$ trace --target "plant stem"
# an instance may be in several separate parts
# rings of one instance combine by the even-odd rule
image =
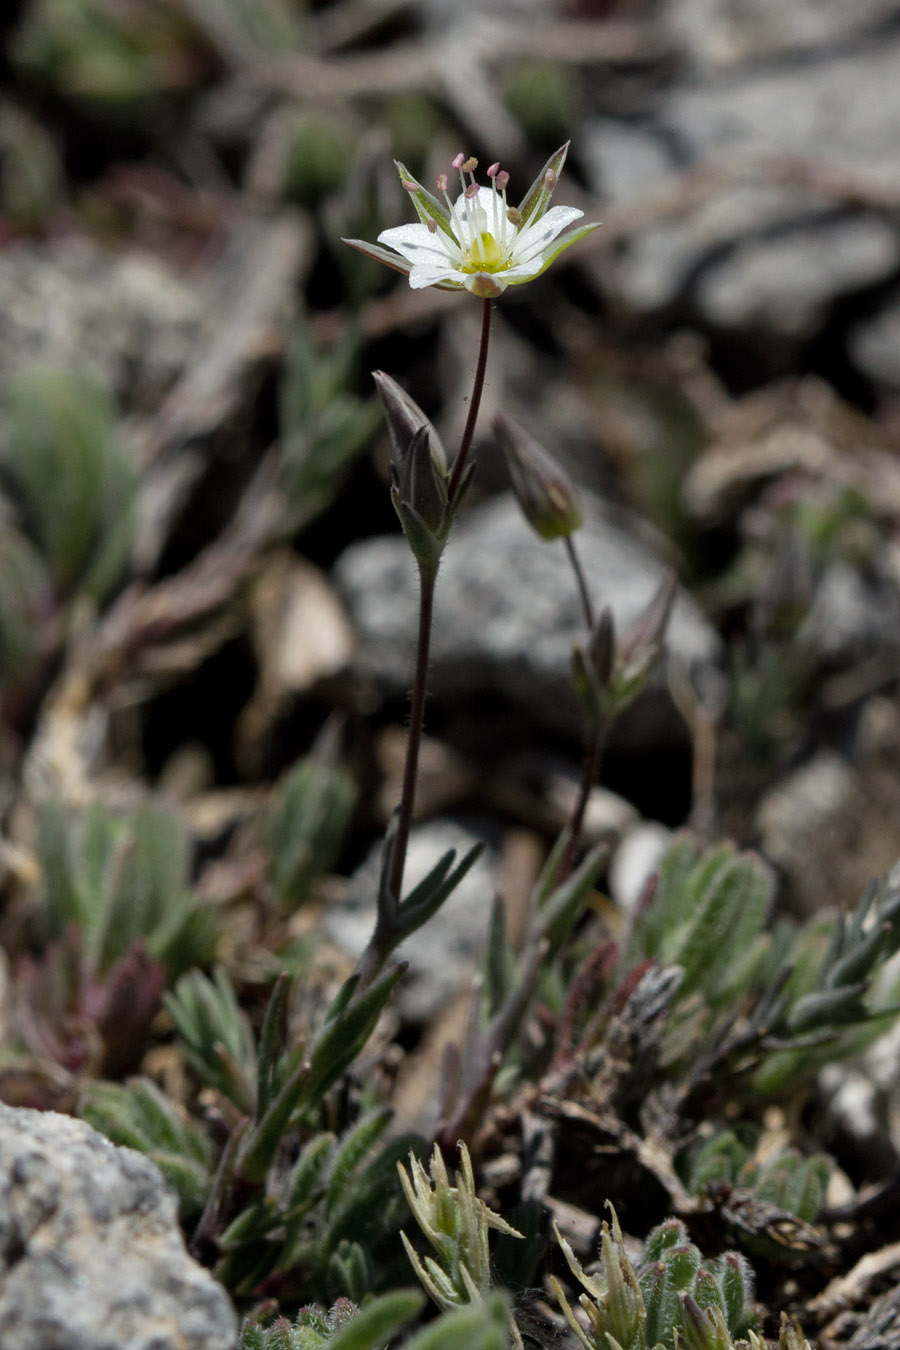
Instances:
[[[568,828],[568,837],[565,849],[556,873],[555,885],[559,885],[567,879],[572,871],[583,825],[590,794],[598,776],[605,736],[605,729],[600,728],[591,732],[582,763],[582,770],[576,802]]]
[[[426,575],[420,570],[419,622],[409,730],[390,885],[397,904],[401,899],[406,857],[412,821],[426,698],[427,673],[430,647],[436,572]],[[486,298],[483,302],[481,338],[467,419],[448,485],[448,497],[452,508],[455,503],[473,439],[485,378],[490,333],[491,301]]]
[[[420,570],[419,622],[409,730],[390,885],[397,902],[401,899],[405,864],[413,813],[420,747],[423,729],[428,666],[432,626],[436,571],[426,574]]]
[[[565,881],[572,872],[590,794],[598,775],[605,733],[605,727],[592,729],[585,750],[576,804],[568,828],[568,839],[555,879],[557,886]],[[595,617],[583,567],[570,534],[563,538],[567,554],[576,580],[589,641],[593,634]]]
[[[491,300],[486,298],[483,302],[482,325],[479,352],[468,414],[458,453],[454,461],[448,488],[448,495],[451,506],[455,505],[467,459],[472,442],[483,390],[486,368],[490,333],[491,313]]]
[[[571,535],[566,535],[563,540],[571,566],[575,576],[589,639],[592,633],[594,625],[594,612],[584,572]]]

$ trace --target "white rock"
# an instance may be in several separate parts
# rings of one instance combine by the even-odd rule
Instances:
[[[84,1122],[54,1113],[0,1106],[0,1345],[7,1350],[233,1350],[237,1339],[237,1318],[226,1291],[186,1251],[176,1215],[176,1201],[155,1165],[141,1153],[114,1145]]]

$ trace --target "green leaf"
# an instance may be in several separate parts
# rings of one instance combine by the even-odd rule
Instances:
[[[604,843],[590,850],[578,868],[563,884],[552,891],[537,916],[538,931],[546,937],[549,943],[549,958],[556,954],[583,910],[586,899],[595,884],[601,868],[608,855],[608,849]]]
[[[286,1024],[287,1003],[291,980],[283,971],[276,981],[268,1002],[261,1027],[257,1057],[257,1082],[256,1115],[258,1119],[267,1110],[275,1091],[279,1056],[284,1040]]]
[[[65,592],[78,588],[100,599],[120,576],[130,546],[137,479],[132,463],[115,441],[115,409],[102,387],[84,373],[36,368],[15,378],[11,391],[11,424],[6,462],[28,526],[43,552],[58,588]]]
[[[249,1020],[240,1007],[228,974],[222,967],[216,969],[212,979],[196,970],[184,975],[165,999],[165,1005],[173,1020],[184,1047],[185,1059],[203,1082],[221,1092],[247,1114],[254,1110],[253,1094],[257,1079],[257,1065],[255,1041]]]
[[[296,909],[307,900],[313,880],[334,864],[358,797],[354,779],[338,765],[336,737],[331,736],[324,739],[312,754],[302,759],[287,775],[280,786],[277,804],[270,817],[268,837],[271,873],[277,900],[286,908]]]
[[[408,937],[430,919],[459,885],[484,852],[484,844],[480,843],[473,846],[454,869],[455,849],[445,854],[424,880],[399,905],[396,924],[397,943]]]

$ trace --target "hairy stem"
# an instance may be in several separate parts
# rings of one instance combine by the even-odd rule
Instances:
[[[568,838],[555,879],[557,886],[565,881],[573,869],[590,794],[598,776],[606,728],[592,729],[585,749],[577,798],[567,830]],[[584,571],[571,535],[567,535],[564,539],[566,550],[576,581],[589,641],[593,633],[595,617]]]
[[[577,798],[567,830],[567,842],[556,873],[555,885],[559,885],[567,879],[572,872],[579,843],[589,798],[599,772],[606,729],[600,728],[591,732],[584,754]]]
[[[484,385],[490,334],[491,312],[491,300],[486,298],[483,302],[481,337],[475,375],[466,423],[458,452],[453,465],[448,488],[448,495],[451,506],[455,505],[473,438]]]
[[[581,604],[589,639],[593,630],[595,616],[584,572],[571,535],[566,535],[563,540],[570,563],[577,583]]]
[[[436,573],[427,575],[420,572],[420,595],[419,624],[409,730],[390,885],[397,902],[401,899],[406,857],[413,814],[419,755],[423,728]],[[491,301],[486,298],[483,302],[481,337],[467,419],[448,485],[448,496],[451,506],[455,505],[472,442],[485,380],[491,321]]]
[[[413,814],[419,755],[423,730],[436,575],[436,571],[426,574],[420,570],[419,622],[409,730],[390,885],[397,902],[401,899],[406,857]]]

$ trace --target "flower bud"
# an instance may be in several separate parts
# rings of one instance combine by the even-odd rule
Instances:
[[[414,433],[405,452],[391,463],[392,499],[412,550],[422,571],[435,572],[452,524],[452,512],[449,505],[447,480],[436,465],[431,451],[429,426],[422,426]]]
[[[703,1310],[690,1294],[682,1294],[679,1299],[681,1314],[681,1322],[682,1334],[678,1341],[688,1350],[732,1350],[732,1340],[720,1309],[713,1305]]]
[[[388,432],[391,443],[393,459],[397,462],[406,454],[413,435],[423,427],[428,429],[431,456],[439,473],[445,477],[447,473],[447,458],[442,442],[430,420],[419,406],[399,384],[384,372],[379,370],[372,373],[384,408]]]
[[[649,603],[622,635],[617,645],[616,660],[612,680],[613,690],[618,708],[623,708],[642,692],[662,656],[665,636],[676,592],[676,581],[673,573],[667,572]]]
[[[518,424],[501,413],[494,419],[494,431],[507,459],[513,488],[526,517],[535,530],[544,538],[549,540],[569,535],[583,523],[583,514],[577,491],[568,476],[535,439]]]

